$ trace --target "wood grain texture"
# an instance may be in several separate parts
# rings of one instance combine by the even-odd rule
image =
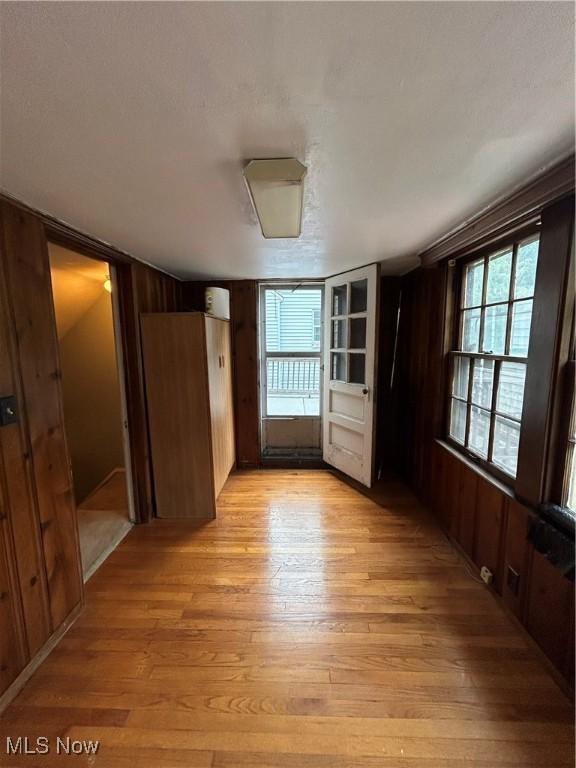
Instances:
[[[21,669],[46,640],[50,632],[49,604],[42,549],[40,523],[35,511],[30,462],[25,419],[19,418],[17,423],[4,426],[0,431],[0,506],[7,571],[6,598],[12,605],[12,627],[5,632],[17,639],[17,648],[12,648],[11,669],[15,663]],[[17,348],[10,301],[5,279],[6,261],[4,248],[0,248],[0,356],[2,360],[0,367],[0,394],[16,396],[19,412],[24,402],[17,362]]]
[[[232,372],[232,363],[229,322],[204,315],[209,391],[209,401],[211,425],[215,496],[218,497],[234,464],[235,458],[234,419]]]
[[[529,568],[529,553],[531,548],[527,540],[528,527],[531,516],[526,507],[511,499],[504,500],[507,506],[506,523],[506,528],[504,540],[504,557],[502,581],[502,596],[505,603],[520,620],[524,620],[524,610]],[[517,582],[509,581],[509,577],[513,577],[518,574]]]
[[[28,653],[27,648],[24,644],[23,624],[20,609],[19,597],[13,577],[10,571],[8,546],[10,534],[6,520],[0,519],[0,626],[2,630],[0,634],[0,693],[6,689],[25,665]]]
[[[555,665],[567,677],[572,668],[571,659],[574,655],[574,585],[561,575],[560,571],[548,562],[540,553],[533,550],[528,593],[526,621],[529,630]]]
[[[257,297],[257,280],[224,281],[215,281],[190,281],[182,283],[183,302],[185,310],[196,311],[204,311],[204,291],[207,286],[218,286],[228,289],[230,293],[232,355],[234,362],[234,374],[233,378],[235,423],[236,457],[237,465],[241,468],[254,468],[260,465],[258,362]]]
[[[572,336],[571,313],[566,316],[565,302],[572,308],[574,304],[574,285],[568,279],[573,251],[574,217],[574,195],[555,204],[543,212],[531,327],[538,331],[531,333],[525,384],[523,414],[518,457],[518,474],[514,488],[519,498],[535,506],[544,500],[543,496],[548,477],[555,469],[549,465],[550,441],[554,398],[557,389],[560,372],[571,355],[570,342]]]
[[[116,264],[119,312],[122,334],[128,427],[130,439],[131,469],[134,498],[135,515],[138,522],[147,522],[154,517],[154,506],[152,482],[152,470],[146,404],[140,323],[140,314],[147,312],[173,312],[181,310],[181,282],[140,262]]]
[[[184,517],[199,521],[211,520],[215,514],[214,471],[212,453],[212,434],[204,315],[200,313],[156,313],[142,315],[141,322],[148,413],[157,515],[162,518],[175,518]]]
[[[431,516],[400,483],[388,481],[366,496],[327,471],[273,471],[233,473],[219,498],[217,518],[198,530],[185,521],[161,521],[135,528],[89,582],[86,611],[3,716],[0,734],[56,733],[102,741],[97,760],[76,758],[75,765],[111,768],[195,766],[230,768],[499,768],[558,768],[574,765],[572,709],[526,637],[501,609],[491,594],[472,577]],[[38,762],[46,768],[66,763],[52,755]]]
[[[488,567],[494,578],[494,584],[498,592],[502,592],[503,562],[503,528],[505,521],[506,499],[496,486],[482,478],[478,478],[476,502],[477,509],[475,523],[475,535],[473,559],[479,568]]]
[[[45,568],[52,630],[60,625],[82,599],[82,584],[75,510],[70,469],[65,436],[61,400],[59,359],[46,239],[42,225],[33,215],[2,202],[3,256],[7,289],[10,298],[17,353],[16,363],[21,383],[20,417],[26,425],[29,444],[26,449],[30,462],[36,509],[42,535],[43,564]],[[43,577],[36,573],[31,577],[34,584]]]

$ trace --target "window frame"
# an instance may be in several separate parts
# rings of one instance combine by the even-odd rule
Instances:
[[[452,285],[452,319],[448,329],[450,342],[447,352],[447,374],[445,379],[443,432],[445,441],[456,451],[509,488],[513,489],[518,475],[518,464],[513,476],[491,460],[493,449],[496,417],[500,416],[519,425],[519,445],[521,437],[524,412],[524,401],[520,419],[496,410],[500,370],[503,362],[523,364],[527,373],[529,364],[530,342],[533,326],[531,321],[527,352],[525,357],[505,353],[510,347],[513,308],[519,301],[534,300],[536,288],[536,277],[533,293],[529,297],[513,298],[513,291],[519,245],[538,236],[540,257],[541,231],[539,219],[503,236],[497,240],[463,255],[451,263],[456,268]],[[490,418],[487,457],[484,458],[453,437],[450,433],[452,400],[457,400],[466,405],[468,413],[472,406],[473,366],[476,359],[494,361],[490,408],[478,406],[488,413]],[[501,301],[486,302],[489,258],[507,251],[512,250],[508,299]],[[499,305],[507,307],[504,354],[482,352],[484,329],[485,308]],[[484,261],[481,302],[464,308],[465,282],[465,271],[468,266],[479,261]],[[480,326],[478,334],[478,352],[469,352],[462,349],[464,310],[480,308]],[[453,381],[455,362],[458,357],[470,359],[467,396],[465,400],[453,394]],[[470,419],[467,415],[464,443],[468,442]]]
[[[561,496],[561,505],[569,510],[574,515],[576,515],[576,508],[569,507],[568,503],[571,480],[574,467],[573,462],[573,457],[576,452],[576,404],[574,378],[576,375],[576,362],[573,354],[567,366],[567,374],[569,378],[570,385],[568,389],[567,405],[566,409],[568,416],[568,423],[567,434],[564,447],[564,455],[563,472]]]

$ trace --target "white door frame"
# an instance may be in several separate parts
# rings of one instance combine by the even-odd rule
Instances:
[[[262,457],[267,458],[289,454],[293,456],[320,456],[322,449],[322,433],[323,387],[322,383],[323,371],[323,363],[324,281],[314,280],[289,280],[275,281],[261,281],[258,286],[258,305],[257,312],[259,333],[258,334],[258,356],[259,416],[260,452]],[[265,348],[266,330],[266,318],[263,310],[265,291],[270,289],[287,290],[296,288],[307,289],[321,289],[322,299],[320,314],[320,347],[318,351],[308,352],[267,352]],[[320,369],[319,415],[277,416],[267,416],[267,360],[274,357],[319,359]],[[267,445],[266,422],[282,422],[283,431],[290,430],[310,435],[317,424],[319,443],[317,448],[306,446],[290,448],[277,448]]]

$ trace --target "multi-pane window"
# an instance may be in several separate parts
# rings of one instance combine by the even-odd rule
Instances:
[[[463,265],[458,316],[458,343],[452,354],[452,373],[449,412],[449,437],[476,457],[510,476],[515,478],[519,444],[525,380],[539,242],[538,234]]]
[[[312,309],[312,340],[314,344],[320,344],[321,336],[321,313],[319,308]]]

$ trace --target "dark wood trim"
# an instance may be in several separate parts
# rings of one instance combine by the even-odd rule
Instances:
[[[68,248],[88,257],[108,261],[115,265],[136,263],[144,265],[176,280],[181,280],[167,271],[138,259],[127,252],[105,241],[88,234],[61,220],[41,210],[29,205],[5,192],[0,192],[0,201],[5,201],[14,207],[32,214],[42,222],[49,242]]]
[[[569,260],[564,310],[561,314],[560,327],[559,353],[550,430],[550,447],[545,478],[544,493],[544,500],[562,505],[565,485],[567,446],[570,433],[575,386],[575,373],[574,346],[576,341],[574,337],[575,309],[575,241],[573,224],[571,254]]]
[[[573,193],[575,184],[574,179],[574,155],[571,155],[505,199],[500,201],[435,242],[420,253],[421,263],[425,266],[449,257],[455,257],[493,242],[506,234],[510,235],[513,230],[535,222],[544,208],[553,202]]]
[[[119,324],[121,331],[121,342],[124,365],[124,378],[126,409],[130,447],[130,459],[135,522],[140,523],[150,522],[154,513],[153,505],[152,474],[148,466],[149,442],[147,424],[147,416],[142,418],[142,409],[145,405],[139,319],[132,270],[129,265],[117,265],[116,270],[116,282],[118,289]],[[146,445],[146,451],[141,447]]]
[[[573,284],[569,286],[569,276],[574,218],[574,196],[564,199],[546,209],[542,215],[542,225],[532,319],[532,329],[536,328],[538,333],[531,332],[525,386],[524,402],[515,488],[517,496],[531,506],[536,506],[544,500],[546,479],[550,475],[549,464],[551,452],[550,429],[553,419],[553,405],[563,363],[567,361],[570,345],[562,338],[565,321],[566,301],[573,303]]]

